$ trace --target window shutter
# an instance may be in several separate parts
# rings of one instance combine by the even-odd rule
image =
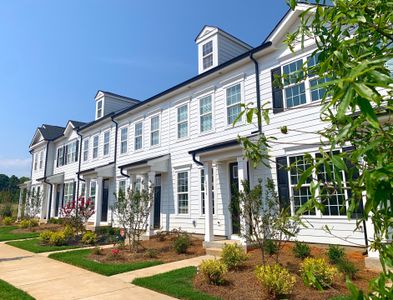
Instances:
[[[271,70],[271,79],[272,89],[273,109],[273,113],[276,113],[281,112],[284,110],[283,101],[283,93],[281,87],[278,86],[278,87],[274,85],[275,77],[281,77],[281,67],[277,67],[277,68]]]
[[[60,149],[61,148],[57,149],[57,157],[56,166],[59,167],[59,159]]]
[[[79,153],[79,141],[76,141],[76,150],[75,161],[77,162],[78,161]]]
[[[63,156],[62,165],[66,165],[68,163],[67,160],[67,156],[68,148],[66,144],[64,147],[63,145]]]
[[[283,156],[284,157],[278,157],[277,156],[276,161],[277,181],[279,198],[281,208],[289,208],[290,206],[289,188],[289,184],[287,166],[287,157]]]
[[[63,182],[62,188],[63,186],[62,191],[61,207],[63,208],[64,206],[64,199],[65,189],[65,185]]]
[[[77,200],[75,199],[76,191],[76,183],[74,180],[73,185],[73,200]]]

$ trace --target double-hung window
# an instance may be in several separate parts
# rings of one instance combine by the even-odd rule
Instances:
[[[103,156],[105,156],[109,155],[110,138],[110,131],[106,131],[104,134],[104,138],[103,151]]]
[[[64,184],[64,204],[66,204],[74,200],[73,198],[74,196],[74,182],[69,182]]]
[[[85,139],[83,143],[83,161],[87,161],[88,160],[89,148],[89,140],[87,139]]]
[[[209,41],[202,46],[203,68],[204,69],[210,68],[213,64],[213,42],[211,41]]]
[[[95,137],[94,135],[93,142],[93,159],[97,158],[98,156],[98,151],[99,137],[97,134]]]
[[[241,111],[241,87],[240,83],[226,89],[226,94],[227,116],[227,124],[230,125],[234,122],[240,113]]]
[[[122,127],[120,133],[120,142],[121,140],[120,149],[120,153],[122,154],[127,153],[128,149],[128,127]]]
[[[150,140],[151,146],[153,146],[158,145],[160,141],[160,118],[159,116],[155,116],[151,118],[151,142]]]
[[[205,214],[205,174],[204,169],[201,169],[201,196],[202,204],[201,202],[202,210],[202,214]],[[214,194],[214,171],[212,168],[211,180],[212,178],[212,213],[215,214]]]
[[[57,166],[59,167],[64,165],[64,147],[60,147],[59,149],[58,147],[57,154]]]
[[[199,100],[200,114],[200,132],[206,132],[212,130],[212,97],[213,96],[209,95],[205,97],[204,97]]]
[[[37,170],[38,164],[38,154],[36,153],[33,158],[34,160],[34,170]]]
[[[139,122],[135,124],[135,131],[134,146],[134,150],[138,150],[142,149],[143,143],[142,137],[143,131],[143,126],[142,122]]]
[[[318,59],[319,55],[318,53],[314,55],[309,57],[308,57],[307,61],[308,69],[309,69],[308,76],[310,85],[311,99],[312,101],[316,101],[321,100],[324,96],[326,92],[326,88],[322,87],[319,86],[329,81],[329,77],[323,77],[321,78],[316,75],[312,68],[315,68],[318,64]]]
[[[66,161],[68,161],[68,163],[72,163],[77,161],[77,141],[75,141],[68,145],[68,155],[70,159]]]
[[[285,99],[286,108],[290,108],[296,106],[306,103],[306,93],[305,88],[304,75],[302,70],[303,64],[303,60],[301,59],[296,61],[289,64],[283,66],[284,81],[284,85]]]
[[[177,108],[177,135],[179,139],[184,138],[188,136],[188,104],[185,104]]]
[[[40,154],[39,169],[42,169],[43,167],[43,161],[44,151],[41,151]]]
[[[183,171],[178,173],[177,174],[177,192],[178,210],[178,214],[188,214],[189,198],[189,172],[187,171]]]
[[[97,102],[97,119],[101,118],[102,116],[102,100],[101,100]]]

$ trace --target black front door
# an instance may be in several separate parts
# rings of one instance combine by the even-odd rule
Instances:
[[[156,175],[154,189],[154,229],[159,229],[160,227],[160,223],[161,203],[161,175]]]
[[[55,217],[58,217],[59,210],[60,198],[60,192],[59,187],[57,187],[56,194],[55,209]]]
[[[103,180],[102,200],[101,213],[101,221],[103,222],[107,222],[108,209],[108,205],[109,187],[109,181],[110,180],[107,179]]]
[[[229,164],[230,186],[230,198],[231,196],[230,208],[232,223],[232,234],[239,234],[240,232],[240,209],[238,197],[239,188],[238,175],[238,164],[236,161],[235,163],[231,163]]]

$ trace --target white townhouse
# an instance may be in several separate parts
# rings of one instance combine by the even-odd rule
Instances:
[[[198,53],[198,75],[147,99],[140,101],[100,90],[95,97],[96,120],[88,123],[69,121],[65,128],[45,125],[37,129],[30,148],[33,159],[31,189],[39,189],[46,194],[41,213],[42,220],[58,216],[62,205],[80,195],[92,197],[96,205],[96,214],[92,217],[91,226],[117,225],[110,207],[116,199],[115,194],[119,189],[142,188],[150,184],[154,186],[154,203],[147,235],[152,235],[157,229],[170,230],[176,228],[203,235],[206,242],[211,242],[217,237],[238,240],[241,221],[236,209],[230,210],[232,195],[242,188],[241,181],[248,179],[252,187],[260,179],[273,178],[277,186],[281,203],[291,208],[292,213],[310,198],[310,183],[304,184],[299,191],[295,189],[301,170],[307,168],[302,156],[307,152],[315,156],[321,144],[321,137],[314,133],[326,126],[320,119],[320,101],[324,92],[322,89],[310,90],[324,78],[307,77],[303,82],[285,81],[283,89],[273,87],[272,80],[275,75],[290,74],[301,68],[315,48],[313,41],[308,40],[304,49],[297,47],[293,54],[283,42],[287,33],[293,31],[298,25],[300,12],[307,6],[301,5],[294,12],[289,10],[260,46],[253,47],[217,27],[205,26],[196,38]],[[326,210],[314,209],[303,216],[310,226],[301,230],[297,239],[308,242],[353,245],[367,245],[367,235],[372,236],[372,226],[360,226],[357,230],[355,219],[348,220],[345,213],[350,190],[346,190],[341,194],[330,195],[325,201]],[[252,137],[261,133],[278,138],[270,150],[273,161],[270,167],[260,166],[254,168],[244,157],[243,149],[237,140],[238,135]],[[233,122],[241,110],[241,104],[249,103],[257,107],[267,103],[270,109],[270,124],[249,124],[243,119],[233,127]],[[288,172],[284,167],[297,161],[297,168]],[[281,126],[289,126],[288,134],[281,134]],[[327,225],[332,229],[331,235],[322,228]],[[326,171],[322,170],[320,176],[327,179]],[[336,151],[351,151],[349,147]],[[308,64],[318,63],[313,58]],[[342,174],[345,183],[347,174]]]

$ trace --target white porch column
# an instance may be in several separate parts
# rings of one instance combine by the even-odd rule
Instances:
[[[45,183],[41,185],[42,189],[41,195],[38,195],[38,192],[36,196],[41,198],[41,202],[40,217],[41,222],[45,219],[46,215],[48,198],[47,186]]]
[[[147,236],[151,236],[154,235],[153,225],[154,219],[154,198],[152,202],[151,201],[151,206],[150,213],[147,220],[147,227],[146,234]],[[152,172],[148,172],[147,184],[148,192],[153,194],[153,198],[154,196],[154,191],[153,191],[155,180],[156,172],[154,171],[150,171]]]
[[[20,192],[18,206],[17,219],[18,221],[21,220],[22,216],[23,202],[23,194],[25,190],[25,188],[20,188]]]
[[[49,217],[52,215],[50,214],[51,206],[52,197],[51,190],[53,194],[53,183],[52,185],[48,185],[48,193],[46,197],[47,200],[45,201],[47,202],[46,209],[46,220],[49,220]]]
[[[100,225],[101,219],[102,201],[103,182],[103,177],[97,177],[96,192],[95,214],[94,225],[94,227],[98,227]]]
[[[50,212],[51,218],[52,218],[56,216],[56,199],[57,201],[56,197],[58,185],[57,184],[53,184],[52,194],[51,205],[51,214]]]
[[[205,197],[205,236],[204,238],[205,242],[209,242],[213,241],[214,237],[213,228],[213,209],[212,196],[213,198],[212,191],[212,163],[213,162],[209,161],[204,163],[204,175]]]
[[[244,192],[243,181],[248,180],[248,167],[247,160],[242,157],[238,157],[237,159],[238,165],[238,176],[239,192]],[[240,218],[240,225],[241,235],[244,236],[248,231],[245,220],[242,218]],[[244,244],[245,242],[244,238],[243,237],[242,240]],[[241,208],[240,206],[240,210],[243,210],[242,206]]]

